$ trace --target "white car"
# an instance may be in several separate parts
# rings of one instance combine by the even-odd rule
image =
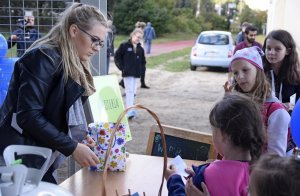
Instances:
[[[226,31],[202,31],[198,37],[195,44],[192,48],[190,56],[190,67],[192,71],[195,71],[197,67],[204,66],[211,67],[209,66],[217,67],[221,67],[228,68],[231,61],[235,46],[234,47],[234,42],[231,33]]]

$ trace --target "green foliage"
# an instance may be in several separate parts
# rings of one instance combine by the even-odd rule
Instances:
[[[182,32],[187,32],[191,33],[192,32],[197,33],[200,25],[195,22],[193,14],[191,9],[184,8],[178,9],[180,8],[174,8],[171,13],[173,16],[168,23],[169,32],[175,32],[173,31]],[[197,27],[198,25],[198,29]]]
[[[227,27],[227,22],[226,18],[219,15],[215,13],[211,12],[203,15],[204,21],[207,23],[205,27],[204,28],[208,30],[225,30]]]
[[[124,34],[129,34],[134,28],[135,23],[138,21],[142,21],[146,22],[150,21],[155,28],[156,34],[160,34],[166,31],[165,24],[169,16],[168,16],[166,8],[160,8],[150,0],[119,0],[115,3],[114,12],[114,22],[117,27],[119,33]]]
[[[146,22],[150,21],[155,29],[157,35],[159,36],[166,33],[182,32],[193,33],[199,33],[203,30],[219,29],[224,30],[226,26],[224,24],[224,18],[214,13],[214,4],[209,0],[201,0],[200,15],[197,19],[195,16],[196,10],[198,0],[115,0],[114,9],[114,24],[116,25],[119,34],[128,34],[134,29],[134,24],[138,21],[142,21]]]
[[[266,23],[266,12],[260,12],[252,10],[245,4],[241,4],[239,0],[200,0],[200,14],[196,19],[197,6],[198,0],[114,0],[114,22],[118,30],[118,34],[128,34],[134,29],[134,24],[138,21],[151,22],[158,36],[167,33],[183,32],[192,33],[199,33],[205,30],[229,30],[230,22],[229,24],[229,19],[234,19],[238,17],[239,21],[233,23],[233,27],[232,30],[238,31],[239,24],[244,21],[249,21],[259,28]],[[228,3],[236,3],[238,7],[243,6],[241,15],[237,12],[241,9],[231,9],[230,15],[227,14]],[[221,16],[216,13],[214,9],[215,3],[221,4],[223,11]]]
[[[245,5],[242,12],[239,16],[239,19],[240,23],[246,21],[251,23],[259,29],[259,32],[257,33],[262,33],[262,27],[267,21],[267,12],[265,11],[259,11],[250,9],[247,5]]]
[[[201,0],[200,11],[200,13],[207,13],[214,12],[214,3],[210,0]]]
[[[192,8],[196,6],[196,0],[175,0],[175,7],[178,8]]]

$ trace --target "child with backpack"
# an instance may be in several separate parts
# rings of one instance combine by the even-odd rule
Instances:
[[[209,118],[212,128],[214,145],[218,153],[219,153],[223,156],[223,160],[217,160],[209,164],[201,165],[197,167],[193,166],[194,174],[191,179],[196,187],[202,191],[201,184],[205,183],[211,196],[232,196],[236,195],[247,196],[247,187],[249,183],[249,167],[251,162],[259,158],[262,151],[262,147],[265,141],[264,136],[265,133],[260,110],[257,104],[248,97],[242,94],[229,93],[219,102],[214,107],[210,113]],[[186,195],[184,183],[180,175],[176,174],[176,169],[172,164],[167,170],[165,176],[167,183],[167,187],[169,192],[169,196]],[[244,124],[241,126],[241,121]]]
[[[286,156],[286,152],[290,150],[294,147],[291,143],[292,139],[289,133],[290,116],[281,102],[274,96],[272,96],[271,88],[269,82],[268,82],[264,73],[262,61],[261,56],[263,53],[261,49],[254,46],[255,47],[245,48],[236,52],[231,62],[230,66],[234,75],[234,84],[229,85],[227,81],[224,87],[226,91],[231,91],[233,88],[237,91],[248,95],[259,104],[261,105],[263,118],[267,131],[266,153],[267,152],[275,153],[281,156]]]

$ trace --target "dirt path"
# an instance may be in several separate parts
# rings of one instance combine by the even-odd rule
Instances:
[[[195,40],[194,39],[192,40],[187,40],[172,42],[157,44],[153,44],[153,46],[151,48],[151,54],[147,55],[147,57],[160,55],[161,54],[183,49],[187,47],[192,47],[194,44]]]
[[[159,66],[158,68],[152,69],[147,69],[146,76],[146,83],[152,88],[148,89],[144,89],[138,88],[137,95],[135,101],[153,110],[158,116],[163,124],[199,131],[210,132],[210,126],[208,120],[208,116],[213,104],[223,96],[223,85],[227,77],[226,71],[218,69],[213,69],[201,68],[196,71],[192,71],[188,70],[183,72],[178,73],[170,72],[163,70],[163,66]],[[127,143],[127,150],[131,153],[145,154],[149,131],[151,126],[156,123],[149,114],[144,111],[138,111],[138,118],[134,119],[129,122],[131,131],[133,136],[133,141]],[[166,44],[161,44],[159,49],[155,51],[156,45],[153,46],[153,55],[166,51],[170,48],[174,49],[175,47],[174,43],[170,43]],[[110,74],[116,74],[121,80],[120,72],[112,62]],[[176,46],[177,50],[192,46],[191,42],[188,42],[179,46]],[[124,89],[120,90],[124,93]]]

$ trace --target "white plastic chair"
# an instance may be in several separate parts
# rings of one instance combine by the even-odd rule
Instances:
[[[44,195],[51,196],[74,196],[69,191],[55,184],[50,183],[41,181],[42,178],[45,173],[51,157],[52,153],[51,149],[40,147],[33,146],[17,145],[11,145],[6,147],[4,151],[3,155],[6,165],[11,165],[15,160],[15,154],[20,155],[37,155],[41,156],[46,159],[44,163],[41,168],[42,169],[30,168],[24,167],[28,170],[26,178],[21,184],[20,190],[21,192],[17,195],[24,196],[40,196]],[[9,196],[13,196],[15,196],[10,193]],[[2,194],[1,196],[7,196]]]
[[[19,145],[11,145],[7,147],[6,147],[3,154],[4,159],[7,166],[9,166],[14,163],[15,159],[15,154],[20,155],[24,155],[29,154],[42,156],[45,160],[44,164],[42,165],[41,169],[32,168],[28,168],[28,173],[25,182],[26,183],[38,186],[40,181],[45,173],[51,157],[52,152],[51,149],[46,148],[42,147],[33,146]]]
[[[21,194],[22,192],[22,188],[25,182],[26,177],[27,173],[28,170],[26,166],[19,164],[21,165],[7,166],[0,167],[0,173],[1,177],[0,184],[1,193],[0,196],[17,196]]]

